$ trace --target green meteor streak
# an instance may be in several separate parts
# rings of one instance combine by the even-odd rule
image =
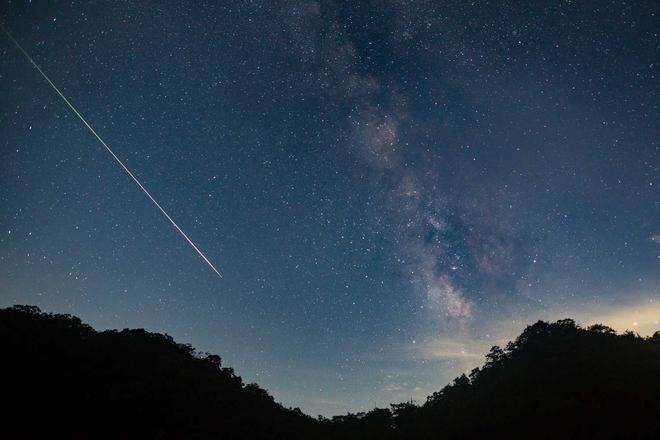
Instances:
[[[120,159],[93,128],[53,82],[27,52],[12,35],[4,25],[0,22],[0,27],[10,40],[20,51],[62,99],[72,111],[82,122],[131,178],[182,236],[215,273],[222,278],[221,274],[219,271],[171,217]]]

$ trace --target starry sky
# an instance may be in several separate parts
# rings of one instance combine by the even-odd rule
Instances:
[[[510,339],[535,320],[571,317],[584,324],[598,322],[647,334],[660,329],[660,252],[658,27],[658,2],[389,1],[256,0],[212,2],[6,2],[0,20],[224,276],[221,280],[192,249],[4,35],[0,45],[0,306],[32,303],[48,311],[75,314],[98,329],[136,327],[167,333],[202,350],[218,354],[248,382],[258,382],[286,406],[298,406],[309,414],[333,415],[411,399],[421,402],[459,374],[481,364],[487,349]]]

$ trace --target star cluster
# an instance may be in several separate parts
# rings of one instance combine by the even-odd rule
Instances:
[[[219,355],[248,381],[258,382],[283,403],[327,416],[413,398],[420,401],[458,374],[478,364],[490,346],[507,340],[533,320],[573,317],[584,323],[602,321],[620,330],[656,331],[660,317],[658,158],[658,5],[650,1],[608,3],[559,1],[533,5],[528,2],[399,1],[325,2],[308,0],[254,1],[146,4],[142,2],[58,3],[9,2],[0,19],[197,245],[224,274],[222,281],[206,266],[6,38],[0,46],[0,131],[2,138],[0,169],[0,305],[35,304],[46,310],[73,313],[98,328],[145,327]]]

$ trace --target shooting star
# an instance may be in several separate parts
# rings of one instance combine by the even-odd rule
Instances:
[[[28,53],[18,42],[12,35],[4,25],[0,22],[0,27],[10,40],[28,60],[62,99],[72,111],[83,123],[114,159],[132,179],[144,193],[183,237],[211,269],[222,279],[221,273],[178,225],[135,176],[98,134],[82,115],[65,96]]]

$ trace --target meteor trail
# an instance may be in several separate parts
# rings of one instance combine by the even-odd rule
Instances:
[[[73,112],[83,123],[105,148],[115,160],[133,180],[146,195],[167,219],[184,238],[215,273],[222,278],[221,274],[211,262],[178,225],[135,176],[106,143],[97,133],[81,114],[65,96],[27,52],[23,48],[2,23],[0,23],[0,28],[27,59],[62,99]]]

